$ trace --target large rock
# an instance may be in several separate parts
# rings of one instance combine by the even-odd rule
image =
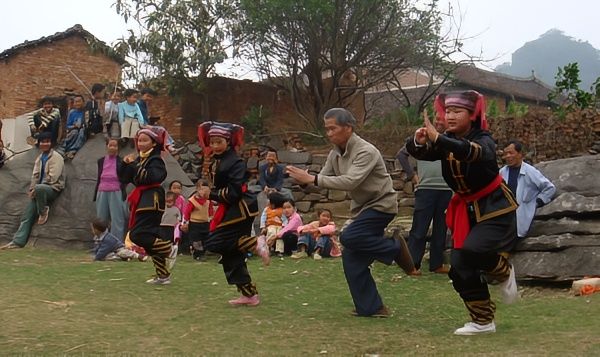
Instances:
[[[590,215],[594,215],[598,216],[600,213],[600,196],[587,197],[577,193],[565,192],[561,194],[548,204],[538,209],[536,213],[536,217],[541,218],[554,218],[576,216],[580,216],[589,217]]]
[[[97,159],[105,155],[105,140],[100,134],[86,142],[84,146],[78,153],[73,160],[65,162],[66,187],[52,205],[48,222],[42,226],[34,225],[30,236],[29,245],[48,246],[64,248],[86,248],[92,245],[90,226],[90,221],[96,216],[93,196],[97,175]],[[19,224],[21,214],[28,202],[26,192],[29,185],[34,160],[37,155],[37,149],[31,151],[14,158],[0,171],[0,180],[2,184],[0,190],[0,240],[4,243],[10,241]],[[184,195],[190,194],[193,190],[193,184],[179,165],[171,156],[167,154],[165,160],[168,172],[168,176],[164,183],[165,189],[171,180],[180,180],[184,186]],[[132,149],[126,149],[121,155],[127,154]]]
[[[310,152],[293,152],[286,150],[281,150],[276,153],[280,162],[296,165],[297,164],[312,164],[312,157]]]
[[[593,156],[584,156],[538,163],[536,166],[545,176],[553,182],[557,189],[557,196],[565,192],[576,193],[585,197],[589,197],[600,196],[600,185],[595,174],[600,172],[600,156],[595,155]]]
[[[577,235],[569,233],[564,233],[566,234],[530,237],[520,241],[515,250],[518,251],[561,251],[573,247],[585,247],[600,248],[600,235]]]
[[[515,253],[511,259],[515,269],[516,275],[518,280],[569,281],[580,279],[585,276],[598,275],[599,271],[600,247],[579,246],[557,251],[520,251]]]
[[[579,220],[566,217],[558,219],[552,219],[545,221],[534,220],[531,228],[527,236],[534,237],[548,235],[557,235],[565,233],[579,234],[581,235],[596,234],[600,234],[600,219],[585,219]]]

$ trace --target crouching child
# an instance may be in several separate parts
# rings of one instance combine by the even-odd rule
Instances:
[[[122,241],[121,241],[115,236],[109,232],[107,222],[97,218],[92,221],[91,225],[94,236],[94,247],[93,251],[94,257],[94,261],[102,261],[107,260],[112,261],[136,259],[140,261],[146,261],[149,256],[138,253],[125,247]]]

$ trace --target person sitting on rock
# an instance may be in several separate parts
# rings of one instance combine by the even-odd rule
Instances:
[[[117,260],[125,260],[136,259],[142,262],[148,260],[148,256],[126,248],[121,240],[109,232],[109,224],[99,218],[95,218],[91,223],[91,228],[94,235],[93,239],[94,241],[94,247],[93,251],[94,257],[94,261],[102,261],[106,260],[110,261]]]
[[[529,230],[537,208],[541,207],[550,202],[553,198],[556,192],[555,185],[533,166],[523,161],[523,147],[522,143],[516,140],[511,140],[507,146],[503,151],[504,155],[503,158],[506,163],[500,170],[500,174],[511,190],[515,195],[519,206],[516,211],[517,221],[517,236],[520,238],[525,238]]]
[[[84,125],[85,127],[84,98],[80,95],[75,95],[73,99],[73,107],[69,112],[66,127],[66,136],[62,145],[62,147],[66,159],[73,159],[77,152],[84,144],[86,140],[85,130]]]
[[[6,249],[21,248],[25,246],[28,240],[33,225],[36,219],[39,225],[45,224],[48,220],[50,205],[58,196],[65,186],[64,167],[63,157],[52,149],[51,136],[51,132],[43,132],[38,135],[38,145],[41,151],[40,155],[36,158],[29,187],[28,194],[30,200],[21,218],[20,226],[14,235],[12,241],[0,248],[2,250]]]
[[[283,186],[285,175],[285,166],[278,164],[278,159],[277,152],[273,150],[269,150],[265,156],[266,163],[259,166],[259,184],[262,190],[267,195],[272,192],[280,192],[287,198],[292,198],[291,191]]]
[[[130,139],[132,144],[138,130],[146,126],[142,113],[137,102],[138,91],[134,89],[126,89],[123,94],[125,101],[118,104],[118,118],[121,128],[121,138],[125,140]]]
[[[327,209],[322,209],[317,212],[318,216],[318,220],[312,222],[298,228],[299,237],[298,240],[298,251],[292,255],[292,258],[297,259],[305,258],[312,254],[314,260],[319,260],[323,257],[339,257],[341,254],[335,235],[336,229],[335,223],[331,221],[332,215],[331,211]]]
[[[37,139],[38,135],[43,132],[49,132],[53,135],[51,137],[52,145],[56,145],[58,137],[59,128],[61,116],[59,109],[54,107],[54,103],[50,97],[44,97],[42,100],[42,108],[36,110],[25,115],[26,116],[30,130],[31,137],[33,138],[32,146]]]

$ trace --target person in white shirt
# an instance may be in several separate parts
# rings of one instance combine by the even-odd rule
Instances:
[[[522,143],[516,140],[511,140],[504,150],[503,158],[506,164],[500,170],[500,174],[509,187],[515,195],[519,206],[516,211],[517,217],[517,233],[519,238],[525,238],[529,230],[537,208],[549,203],[554,197],[556,190],[555,185],[538,170],[531,165],[523,161],[523,147]]]

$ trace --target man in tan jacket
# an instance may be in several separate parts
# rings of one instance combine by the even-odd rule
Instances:
[[[28,240],[33,225],[36,219],[38,224],[45,224],[48,218],[50,205],[58,196],[64,188],[65,181],[64,176],[64,162],[63,157],[52,149],[52,136],[50,132],[42,132],[38,137],[38,145],[41,151],[40,155],[35,160],[31,181],[28,193],[30,200],[21,218],[20,226],[14,235],[11,242],[1,247],[2,250],[6,249],[21,248],[25,246]]]

